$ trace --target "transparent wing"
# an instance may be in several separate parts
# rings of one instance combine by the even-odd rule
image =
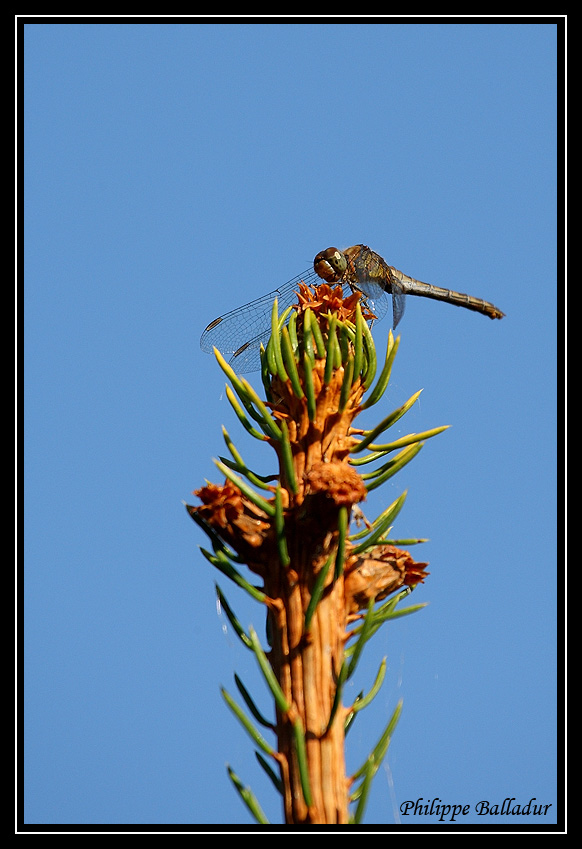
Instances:
[[[373,285],[369,285],[365,284],[360,287],[365,296],[365,302],[368,307],[375,315],[377,320],[383,319],[387,311],[390,301],[389,297],[383,289],[374,283]]]
[[[229,358],[229,362],[238,373],[250,372],[260,369],[260,344],[266,345],[271,334],[271,315],[274,298],[278,298],[279,313],[298,301],[297,291],[301,282],[311,286],[319,285],[323,282],[320,276],[311,268],[274,290],[217,318],[208,325],[201,336],[200,343],[202,351],[211,352],[215,346],[223,354]],[[379,320],[385,315],[390,300],[384,287],[375,280],[366,278],[362,272],[362,283],[358,274],[358,287],[366,297],[367,305]],[[345,298],[351,293],[352,288],[348,282],[342,283]]]
[[[404,293],[401,289],[396,279],[392,278],[391,281],[392,299],[393,321],[392,327],[395,330],[398,324],[402,318],[405,310],[406,298]]]
[[[259,338],[244,344],[238,351],[231,356],[229,362],[237,374],[245,373],[259,370],[260,366],[260,349],[261,343],[266,346],[270,329],[264,338]]]
[[[217,347],[224,354],[233,353],[239,350],[245,343],[260,342],[270,335],[271,312],[274,299],[278,299],[279,312],[296,302],[299,283],[303,281],[308,284],[321,281],[312,269],[296,277],[274,290],[215,319],[204,331],[199,342],[203,351],[211,352],[213,347]]]
[[[201,336],[200,343],[202,351],[211,352],[214,346],[225,355],[232,355],[228,361],[239,374],[260,369],[260,344],[266,345],[271,334],[271,316],[274,299],[277,298],[279,313],[298,301],[297,293],[300,281],[312,286],[322,284],[322,280],[311,268],[274,290],[219,317],[209,324]],[[350,288],[346,283],[343,288],[346,296],[351,292]]]

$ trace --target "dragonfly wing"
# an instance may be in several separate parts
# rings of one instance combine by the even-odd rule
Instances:
[[[404,293],[398,292],[393,288],[392,300],[393,316],[393,329],[395,330],[398,324],[402,318],[405,310],[406,299]]]
[[[266,344],[263,338],[259,338],[245,344],[236,352],[230,358],[229,363],[236,373],[240,374],[259,370],[260,366],[260,349],[261,343]]]
[[[366,305],[375,315],[378,320],[382,319],[386,313],[389,305],[389,299],[385,289],[377,282],[360,273],[357,283],[357,289],[363,293]]]
[[[297,301],[296,292],[301,281],[308,283],[319,279],[313,270],[309,270],[276,289],[221,316],[210,323],[201,336],[200,343],[202,351],[211,352],[214,346],[224,354],[238,354],[235,361],[241,363],[247,358],[242,356],[251,348],[258,353],[261,341],[266,344],[271,332],[271,315],[274,298],[278,299],[279,313]],[[257,354],[256,370],[260,367]]]
[[[279,313],[298,300],[296,293],[298,286],[298,282],[302,281],[313,285],[312,275],[307,273],[295,279],[279,289],[265,296],[269,304],[268,321],[265,325],[266,329],[263,333],[259,333],[256,337],[242,344],[239,348],[230,358],[229,363],[237,373],[254,372],[260,368],[260,350],[261,342],[265,348],[271,333],[271,313],[274,297],[278,296]],[[353,292],[348,284],[343,284],[343,296],[346,298]],[[250,306],[264,299],[260,298],[246,306]],[[317,281],[321,283],[321,278],[317,277]]]
[[[390,290],[392,294],[393,329],[395,330],[397,326],[404,314],[406,301],[405,290],[398,276],[394,273],[394,269],[390,268],[389,270]]]
[[[374,314],[377,320],[379,320],[383,318],[387,311],[389,303],[389,299],[383,290],[379,290],[375,296],[366,296],[366,302],[369,308]]]
[[[274,290],[217,318],[208,325],[201,336],[200,345],[203,351],[210,352],[215,348],[228,357],[231,365],[239,373],[254,371],[260,368],[259,352],[261,343],[266,345],[271,334],[271,318],[273,302],[277,297],[279,313],[298,302],[297,292],[302,281],[309,286],[320,285],[322,278],[311,268]],[[345,298],[355,289],[363,292],[367,305],[379,321],[385,314],[389,303],[388,293],[394,290],[386,286],[386,267],[384,261],[371,265],[365,260],[374,253],[366,249],[367,253],[362,253],[356,264],[355,278],[348,282],[345,277],[341,282]],[[403,314],[403,304],[398,312],[398,321]]]

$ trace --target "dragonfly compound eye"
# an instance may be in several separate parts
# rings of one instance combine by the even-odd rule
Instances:
[[[340,280],[347,268],[347,261],[345,255],[336,248],[331,247],[317,254],[314,260],[314,269],[319,276],[330,283],[336,282]]]

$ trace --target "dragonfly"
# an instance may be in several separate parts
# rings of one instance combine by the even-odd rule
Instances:
[[[266,345],[271,332],[271,314],[273,302],[277,297],[280,312],[296,303],[299,283],[315,286],[324,282],[342,286],[344,298],[353,292],[362,292],[367,306],[378,320],[384,316],[392,300],[392,325],[395,330],[403,315],[407,296],[411,295],[431,298],[478,312],[492,319],[501,319],[505,314],[490,302],[472,296],[422,282],[388,265],[382,257],[365,245],[355,245],[343,251],[330,247],[316,255],[313,266],[272,291],[215,319],[204,330],[200,342],[203,351],[210,352],[215,347],[224,355],[230,355],[230,363],[239,374],[260,369],[259,353],[261,344]]]

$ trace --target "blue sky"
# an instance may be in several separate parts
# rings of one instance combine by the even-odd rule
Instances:
[[[401,697],[405,706],[384,766],[374,779],[365,822],[406,827],[434,824],[439,817],[403,815],[399,807],[409,799],[471,806],[459,826],[554,825],[560,813],[556,782],[556,303],[563,304],[563,281],[557,277],[557,26],[551,23],[483,24],[260,24],[138,23],[27,23],[24,28],[24,458],[24,822],[30,825],[243,825],[253,822],[226,777],[226,762],[254,790],[272,824],[281,822],[280,802],[254,758],[252,743],[225,707],[218,687],[236,694],[235,671],[266,713],[272,707],[254,662],[216,606],[214,584],[217,580],[243,623],[263,632],[263,612],[210,567],[197,548],[206,541],[181,505],[205,480],[222,481],[211,459],[225,453],[220,427],[225,425],[250,466],[266,474],[275,468],[271,451],[242,434],[224,392],[224,376],[211,356],[199,351],[199,334],[213,317],[278,286],[307,268],[319,249],[365,243],[407,274],[492,301],[507,313],[501,322],[425,299],[408,299],[390,391],[362,423],[371,424],[423,387],[421,398],[396,428],[398,436],[443,424],[452,425],[364,505],[372,518],[407,488],[408,497],[393,534],[430,538],[413,556],[430,562],[430,577],[412,598],[429,606],[382,629],[369,645],[345,700],[370,687],[383,656],[389,669],[381,692],[347,737],[348,770],[359,767]],[[500,805],[506,797],[552,805],[546,817],[477,816],[479,801]],[[382,350],[390,325],[388,317],[373,328]]]

